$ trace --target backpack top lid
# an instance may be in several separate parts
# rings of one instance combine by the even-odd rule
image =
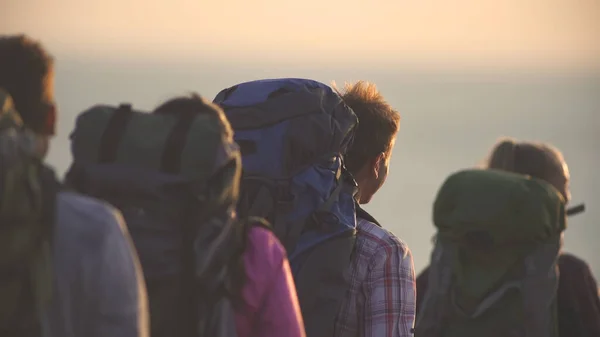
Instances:
[[[81,113],[76,120],[76,125],[71,137],[71,149],[75,162],[81,166],[118,166],[118,170],[133,169],[149,172],[158,172],[183,178],[201,185],[208,183],[215,174],[226,165],[230,166],[233,176],[239,176],[241,171],[241,159],[238,147],[234,142],[231,132],[227,132],[224,117],[220,114],[199,113],[191,114],[148,113],[132,110],[127,104],[116,107],[97,105]]]
[[[231,107],[240,107],[254,105],[263,102],[272,97],[274,92],[284,89],[288,91],[305,91],[310,92],[311,90],[318,89],[322,90],[328,94],[334,94],[332,88],[320,82],[314,80],[297,78],[279,78],[277,79],[264,79],[244,82],[223,90],[215,96],[214,103]],[[235,90],[236,95],[230,95]]]
[[[313,119],[313,125],[320,125],[321,129],[325,126],[329,129],[325,132],[332,137],[325,142],[318,145],[323,152],[345,153],[352,142],[355,128],[358,124],[358,120],[352,109],[345,104],[340,96],[329,86],[320,82],[308,79],[296,78],[277,78],[244,82],[225,89],[219,92],[213,101],[224,109],[233,129],[237,131],[264,128],[292,118],[312,114],[316,115]],[[310,132],[312,127],[308,127],[304,132]],[[311,134],[304,134],[307,139]]]
[[[501,284],[516,279],[521,279],[530,266],[526,264],[528,257],[537,252],[546,251],[550,254],[558,254],[560,243],[560,234],[566,227],[565,204],[562,195],[551,185],[543,181],[523,175],[497,170],[470,169],[455,173],[447,178],[437,195],[433,209],[433,218],[437,231],[437,245],[441,247],[440,251],[450,259],[443,266],[451,269],[453,277],[453,288],[457,289],[456,300],[462,303],[478,303]],[[535,260],[535,269],[551,268],[546,262]]]
[[[565,229],[566,224],[564,199],[554,187],[541,180],[518,174],[497,170],[488,170],[472,169],[458,172],[448,177],[438,192],[433,209],[433,221],[438,230],[438,235],[453,239],[462,239],[474,233],[484,232],[490,248],[514,243],[543,242],[556,237]]]

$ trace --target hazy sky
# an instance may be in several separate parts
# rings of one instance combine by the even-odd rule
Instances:
[[[1,0],[3,16],[0,25],[1,32],[26,32],[42,40],[56,53],[74,53],[92,56],[119,58],[142,55],[149,59],[164,58],[169,59],[226,58],[283,62],[293,60],[356,62],[376,61],[380,64],[396,62],[451,65],[476,65],[506,67],[600,67],[600,0],[436,0],[328,0],[227,0],[221,1],[189,0]]]

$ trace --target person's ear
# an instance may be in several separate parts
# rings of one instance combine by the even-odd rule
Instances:
[[[47,154],[48,153],[50,140],[48,136],[37,136],[36,139],[36,152],[40,159],[44,159]]]
[[[374,177],[379,180],[379,175],[381,171],[381,169],[385,162],[385,153],[381,152],[374,158],[372,168]]]
[[[57,113],[55,104],[48,104],[46,110],[46,118],[44,128],[47,134],[54,135],[55,131],[57,118],[56,117],[56,113]]]

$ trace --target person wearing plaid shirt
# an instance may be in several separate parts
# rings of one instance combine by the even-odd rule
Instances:
[[[377,221],[357,205],[357,240],[348,275],[351,284],[347,297],[343,303],[335,323],[335,337],[412,337],[415,318],[416,290],[413,258],[407,245],[390,232],[380,226]],[[351,107],[358,117],[359,123],[354,142],[346,155],[345,162],[347,168],[354,176],[358,184],[357,204],[366,204],[384,183],[388,173],[389,164],[400,122],[400,115],[387,103],[374,84],[361,81],[351,85],[347,84],[344,91],[341,95],[347,105]]]

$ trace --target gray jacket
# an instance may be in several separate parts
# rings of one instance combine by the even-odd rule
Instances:
[[[53,262],[54,292],[50,305],[41,321],[45,337],[149,337],[146,290],[138,259],[120,213],[111,207],[93,199],[68,192],[60,192],[57,197],[57,219],[54,233],[53,250]]]

